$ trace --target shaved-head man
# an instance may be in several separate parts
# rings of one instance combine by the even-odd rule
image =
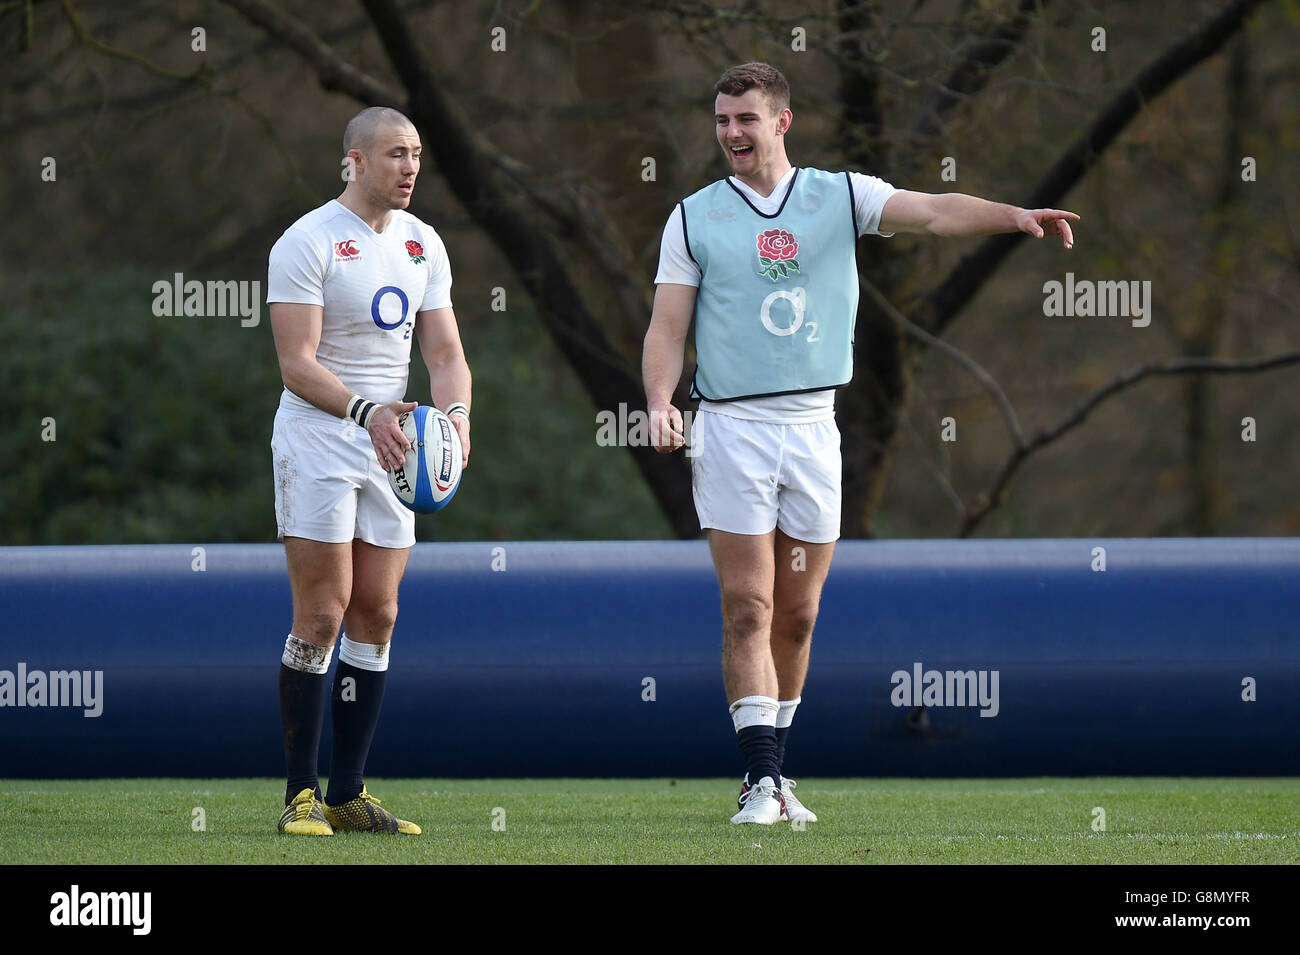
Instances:
[[[361,111],[352,118],[345,128],[343,140],[343,155],[348,158],[353,150],[363,153],[370,151],[381,128],[393,128],[414,131],[414,127],[408,118],[398,110],[388,107],[371,107]]]
[[[450,296],[451,273],[444,245],[433,229],[407,211],[421,163],[421,141],[413,124],[398,110],[376,106],[357,113],[344,132],[344,175],[348,182],[341,196],[303,216],[286,231],[270,252],[268,304],[284,386],[272,438],[277,528],[285,546],[293,603],[292,629],[285,642],[278,680],[288,783],[278,829],[288,834],[329,836],[337,829],[419,834],[420,826],[393,816],[365,789],[363,772],[383,700],[400,583],[414,539],[414,516],[394,495],[385,472],[403,465],[410,445],[398,424],[399,416],[417,406],[405,400],[412,339],[417,339],[431,379],[432,404],[449,415],[460,436],[466,466],[470,450],[471,375],[464,356]],[[318,779],[318,753],[327,698],[331,701],[333,736],[328,792],[322,797]],[[331,693],[328,673],[337,639],[339,656]]]

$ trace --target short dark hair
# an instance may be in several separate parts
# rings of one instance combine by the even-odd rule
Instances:
[[[751,89],[759,89],[763,93],[776,113],[789,106],[790,98],[788,82],[781,72],[768,64],[760,62],[750,62],[728,68],[721,76],[715,86],[715,93],[733,96],[739,96]]]

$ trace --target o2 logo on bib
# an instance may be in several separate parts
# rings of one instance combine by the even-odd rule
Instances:
[[[379,289],[372,300],[371,307],[371,313],[374,323],[380,328],[386,331],[390,331],[402,326],[405,321],[407,326],[403,339],[409,339],[412,323],[406,321],[409,313],[409,300],[406,294],[401,288],[394,286],[386,286]],[[380,309],[386,295],[396,295],[400,304],[401,312],[394,322],[385,322]]]
[[[806,300],[806,292],[802,286],[789,290],[774,290],[765,297],[760,308],[760,318],[765,329],[770,333],[779,337],[792,336],[806,324],[808,330],[807,343],[816,343],[820,341],[816,322],[805,322]],[[781,300],[789,301],[789,306],[778,311],[788,311],[791,317],[788,324],[777,324],[773,317],[774,306]]]

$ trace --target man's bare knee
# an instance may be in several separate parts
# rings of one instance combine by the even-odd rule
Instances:
[[[782,638],[798,644],[804,644],[811,640],[818,615],[818,606],[814,603],[809,602],[787,607],[778,608],[774,615],[773,632]]]
[[[769,637],[772,618],[772,602],[766,595],[752,594],[723,595],[724,634],[731,643],[744,643],[753,640],[761,640],[765,642]]]
[[[349,608],[346,619],[347,631],[355,638],[366,638],[367,642],[385,642],[390,639],[397,617],[397,605],[396,601],[373,604],[354,605]]]
[[[341,609],[321,609],[308,612],[302,620],[302,628],[307,632],[303,633],[295,633],[299,638],[320,646],[332,646],[336,639],[342,623],[343,613]]]

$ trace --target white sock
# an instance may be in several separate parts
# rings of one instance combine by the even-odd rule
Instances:
[[[751,726],[775,726],[779,707],[778,701],[774,698],[756,695],[742,698],[730,704],[729,710],[736,732]]]
[[[778,705],[779,709],[777,715],[775,725],[777,729],[788,728],[792,723],[796,709],[801,701],[801,696],[789,701],[779,701]]]
[[[372,644],[350,641],[344,633],[339,642],[339,656],[340,660],[360,669],[377,672],[387,671],[389,665],[389,655],[390,643]]]
[[[287,637],[281,663],[293,669],[306,673],[323,674],[328,671],[332,659],[333,647],[326,648],[304,641],[290,633]]]

